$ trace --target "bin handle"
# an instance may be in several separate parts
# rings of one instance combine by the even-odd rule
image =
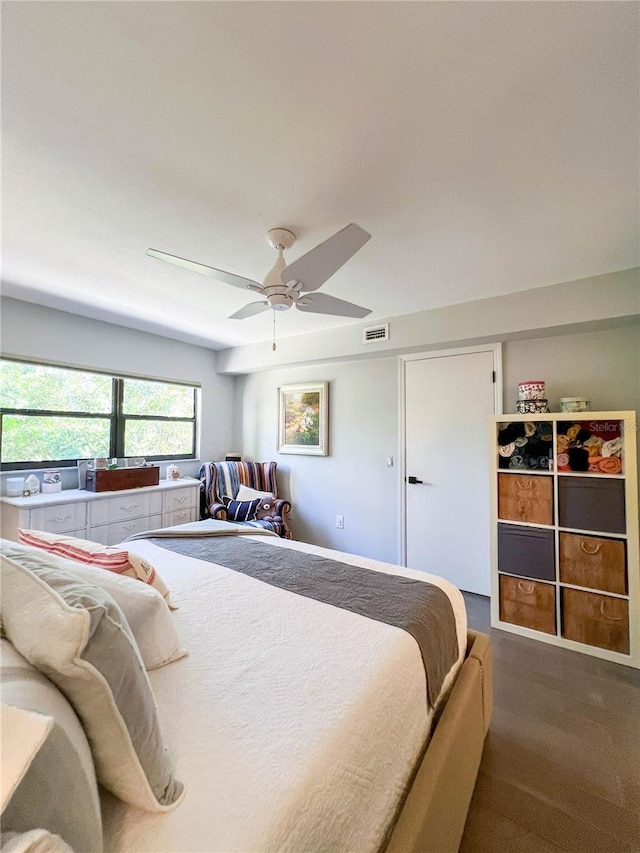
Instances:
[[[621,621],[623,617],[621,616],[607,615],[605,612],[605,608],[606,600],[602,599],[600,603],[600,612],[602,616],[610,621]]]
[[[535,590],[535,586],[533,582],[528,582],[518,581],[517,583],[518,589],[522,592],[527,595],[532,594]]]
[[[585,540],[581,540],[580,545],[581,549],[584,553],[589,555],[593,555],[597,554],[600,550],[602,543],[597,541],[594,546],[593,550],[590,550]]]
[[[517,477],[516,480],[517,485],[522,489],[528,489],[532,488],[533,484],[532,477],[526,483],[519,477]]]

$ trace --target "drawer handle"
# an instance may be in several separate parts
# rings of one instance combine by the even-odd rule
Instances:
[[[605,609],[606,601],[602,600],[600,603],[600,612],[602,616],[606,619],[610,621],[622,621],[623,616],[609,615],[605,613]]]
[[[183,511],[178,513],[178,517],[181,518],[185,517],[188,514],[187,511]]]
[[[122,525],[124,528],[124,529],[129,530],[133,529],[137,526],[136,525],[135,523],[131,523]]]
[[[72,518],[72,514],[67,514],[69,515],[46,518],[48,522],[57,523],[57,524],[62,523]]]
[[[175,502],[181,503],[187,500],[187,496],[181,496],[183,497],[178,497],[174,498]]]
[[[522,489],[531,489],[533,486],[533,481],[530,477],[528,481],[523,480],[517,476],[516,481],[517,486]]]
[[[120,509],[129,512],[133,511],[138,508],[139,505],[120,505]]]
[[[517,584],[518,589],[525,594],[528,595],[532,594],[535,590],[535,586],[533,582],[528,582],[518,581]]]
[[[581,540],[580,545],[581,549],[585,554],[589,555],[593,555],[597,554],[600,550],[602,542],[596,542],[592,550],[588,547],[586,540]]]

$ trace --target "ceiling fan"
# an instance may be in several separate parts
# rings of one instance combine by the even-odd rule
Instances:
[[[258,293],[262,299],[250,303],[231,315],[229,319],[245,319],[267,310],[284,311],[294,306],[304,312],[359,318],[367,316],[371,310],[327,294],[315,292],[370,239],[371,235],[353,222],[287,266],[283,256],[284,251],[292,247],[297,236],[288,229],[280,228],[269,230],[266,236],[271,246],[278,251],[278,258],[273,267],[267,274],[262,284],[235,274],[149,248],[145,254],[175,265],[219,280],[228,284]]]

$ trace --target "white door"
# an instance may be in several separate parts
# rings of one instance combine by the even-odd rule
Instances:
[[[490,595],[490,507],[489,422],[495,411],[494,374],[494,351],[482,351],[405,361],[405,512],[406,566],[443,576],[463,590],[486,595]]]

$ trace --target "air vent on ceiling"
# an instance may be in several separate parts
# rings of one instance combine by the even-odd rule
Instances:
[[[389,340],[389,323],[378,326],[367,328],[363,330],[363,343],[370,343]]]

